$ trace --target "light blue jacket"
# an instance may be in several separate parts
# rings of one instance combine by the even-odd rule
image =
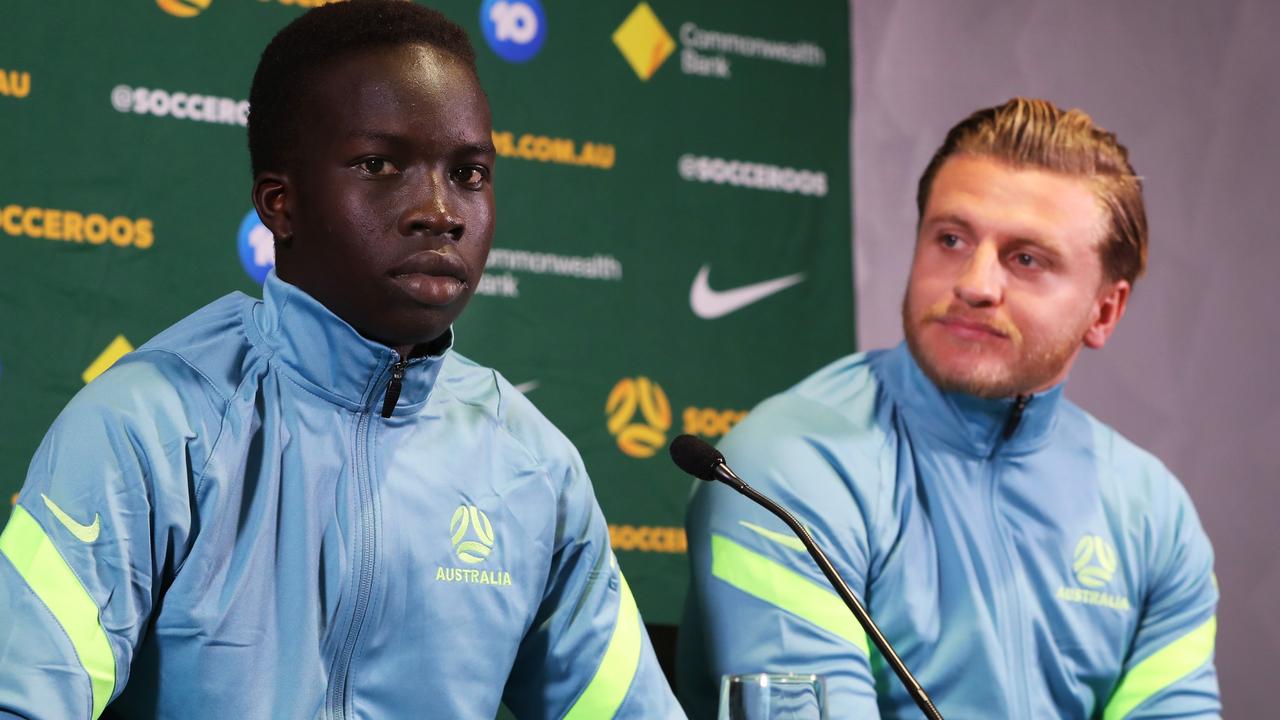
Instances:
[[[1221,712],[1213,657],[1216,602],[1212,550],[1184,488],[1157,460],[1061,397],[1062,386],[1030,399],[1018,418],[1012,402],[942,393],[924,376],[904,347],[844,358],[755,409],[720,446],[740,477],[791,509],[812,532],[947,720],[979,718],[1213,718]],[[691,718],[711,717],[719,675],[766,670],[816,672],[827,677],[832,718],[919,718],[920,712],[800,545],[781,522],[723,485],[702,485],[695,494],[687,519],[693,585],[681,633],[678,686]]]
[[[409,362],[390,418],[381,416],[397,354],[364,338],[313,299],[271,274],[261,302],[236,293],[206,306],[126,357],[73,398],[42,442],[0,544],[0,712],[35,718],[90,718],[104,712],[130,718],[493,718],[502,700],[521,718],[681,717],[609,544],[608,532],[577,451],[527,400],[500,376],[448,350]]]

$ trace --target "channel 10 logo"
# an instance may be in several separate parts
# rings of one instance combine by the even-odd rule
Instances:
[[[237,244],[239,259],[246,273],[258,284],[265,282],[266,276],[275,264],[275,253],[273,233],[262,224],[255,210],[250,210],[244,217],[239,227]]]
[[[480,7],[480,23],[486,41],[496,54],[508,62],[523,63],[531,59],[540,51],[546,36],[545,14],[539,0],[485,0]]]

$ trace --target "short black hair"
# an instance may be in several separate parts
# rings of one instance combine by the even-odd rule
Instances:
[[[475,53],[466,32],[438,11],[404,0],[350,0],[320,6],[301,15],[278,32],[263,51],[253,78],[249,97],[248,138],[252,173],[282,168],[287,161],[291,138],[295,138],[301,103],[308,91],[310,78],[317,68],[343,55],[371,48],[412,44],[426,44],[447,52],[463,61],[475,72]]]

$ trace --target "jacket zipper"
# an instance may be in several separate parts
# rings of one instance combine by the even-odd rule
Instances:
[[[1002,433],[1002,437],[1003,441],[1007,441],[1011,438],[1018,428],[1021,422],[1025,409],[1033,395],[1018,395],[1015,400],[1012,410],[1007,420]]]
[[[1015,641],[1014,652],[1014,668],[1026,668],[1026,635],[1021,584],[1017,578],[1016,567],[1010,550],[1015,547],[1000,521],[1000,515],[997,506],[999,476],[998,467],[1000,450],[1012,437],[1019,427],[1032,395],[1018,395],[1007,420],[1000,439],[996,444],[988,460],[990,471],[990,500],[991,526],[1001,546],[1000,558],[1005,576],[1004,586],[1009,589],[1004,604],[1012,610],[1010,621]],[[1016,680],[1015,685],[1020,707],[1019,716],[1031,717],[1026,681]],[[1021,677],[1016,673],[1010,673],[1011,678]]]
[[[390,366],[391,376],[386,389],[381,414],[383,418],[391,418],[402,389],[402,382],[408,362],[408,359],[402,359]]]
[[[347,636],[335,660],[330,677],[328,713],[331,718],[344,718],[351,662],[371,595],[376,558],[375,514],[369,456],[371,414],[367,411],[359,414],[353,460],[356,482],[359,496],[360,526],[359,581]],[[393,364],[383,406],[383,417],[389,417],[398,399],[407,359]]]

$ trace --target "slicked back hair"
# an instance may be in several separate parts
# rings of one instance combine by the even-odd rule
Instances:
[[[439,12],[411,2],[394,0],[350,0],[317,7],[300,16],[280,30],[264,49],[253,78],[249,99],[248,136],[252,173],[284,169],[300,119],[302,106],[315,70],[341,56],[373,48],[417,44],[429,45],[455,56],[475,71],[475,53],[466,32]]]
[[[1127,149],[1117,141],[1115,134],[1096,127],[1089,115],[1078,109],[1064,110],[1045,100],[1016,97],[999,106],[979,110],[952,128],[920,178],[917,191],[918,221],[922,223],[934,178],[945,161],[955,155],[989,157],[1015,168],[1038,168],[1088,180],[1107,215],[1105,232],[1099,249],[1104,275],[1107,281],[1127,280],[1131,285],[1143,272],[1146,266],[1148,230],[1141,181],[1129,163]]]

